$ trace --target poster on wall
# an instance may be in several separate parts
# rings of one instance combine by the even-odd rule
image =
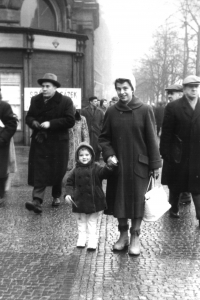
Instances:
[[[81,89],[79,88],[58,88],[57,91],[63,95],[71,98],[74,104],[77,109],[81,109]],[[42,89],[37,87],[38,88],[25,88],[24,91],[24,111],[28,111],[29,110],[30,102],[32,97],[37,95],[42,92]]]

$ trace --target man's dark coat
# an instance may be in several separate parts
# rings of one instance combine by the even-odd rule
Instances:
[[[118,218],[142,218],[144,211],[144,195],[146,191],[149,179],[149,171],[161,167],[161,161],[155,129],[155,119],[151,106],[145,104],[136,98],[135,97],[126,105],[120,101],[106,110],[102,132],[99,138],[99,142],[101,146],[104,160],[107,161],[109,156],[116,155],[119,161],[119,167],[116,173],[108,178],[107,185],[106,198],[108,206],[108,210],[104,213],[113,215]]]
[[[183,97],[168,104],[165,109],[165,114],[162,129],[160,147],[160,151],[164,161],[162,176],[162,184],[167,184],[172,191],[185,192],[185,191],[200,194],[200,100],[199,98],[194,111],[184,95]]]
[[[28,184],[34,186],[40,187],[41,186],[51,186],[57,184],[59,184],[65,174],[67,167],[69,147],[69,141],[68,128],[74,127],[75,121],[72,100],[68,97],[63,96],[57,92],[45,105],[42,93],[32,98],[30,107],[26,117],[26,123],[33,130],[29,157]],[[46,121],[50,121],[50,128],[41,130],[40,133],[44,133],[43,138],[43,142],[40,143],[36,140],[39,130],[33,128],[32,124],[34,120],[38,121],[40,124]]]
[[[17,119],[14,115],[11,107],[7,102],[0,100],[0,119],[1,121],[4,125],[4,127],[0,127],[0,178],[4,178],[7,176],[8,170],[8,164],[9,152],[10,140],[11,138],[14,134],[17,128]]]
[[[89,132],[90,139],[90,143],[94,150],[95,154],[95,160],[99,160],[100,152],[101,150],[98,143],[98,138],[101,132],[102,126],[103,124],[104,114],[100,108],[94,107],[94,113],[92,110],[90,106],[85,107],[81,112],[81,114],[86,118]]]

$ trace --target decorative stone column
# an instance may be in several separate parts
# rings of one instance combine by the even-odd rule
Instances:
[[[72,17],[72,31],[79,33],[86,34],[88,38],[85,49],[84,54],[84,64],[83,68],[84,70],[83,81],[83,85],[82,106],[88,105],[88,98],[94,95],[94,31],[99,25],[99,6],[96,0],[92,0],[88,1],[80,0],[78,1],[74,0],[73,10]]]

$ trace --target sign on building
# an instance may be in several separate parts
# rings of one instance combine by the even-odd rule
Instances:
[[[71,98],[74,104],[77,109],[81,109],[81,89],[79,88],[58,88],[57,91],[65,96],[67,96]],[[29,110],[30,102],[32,97],[37,95],[42,92],[42,89],[37,87],[38,88],[25,88],[24,91],[24,111],[28,111]]]

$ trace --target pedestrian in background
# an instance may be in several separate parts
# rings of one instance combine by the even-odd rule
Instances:
[[[86,143],[81,143],[78,147],[76,151],[76,164],[75,168],[71,171],[68,177],[66,185],[66,194],[65,199],[68,204],[74,201],[75,204],[72,205],[74,214],[76,218],[77,222],[78,230],[78,236],[77,247],[85,247],[87,238],[86,234],[88,230],[89,236],[88,245],[88,249],[96,249],[97,245],[97,237],[96,233],[98,217],[101,211],[106,210],[106,202],[104,193],[102,189],[102,180],[108,177],[111,171],[106,165],[102,167],[96,162],[94,162],[95,156],[94,152],[92,147]]]
[[[157,132],[157,136],[159,137],[161,132],[162,124],[164,116],[164,111],[166,103],[163,101],[159,102],[158,102],[156,107],[154,111],[156,123]]]
[[[129,243],[128,226],[128,219],[131,219],[129,255],[140,255],[140,243],[139,238],[141,225],[144,212],[144,198],[147,188],[151,172],[154,177],[158,177],[161,161],[155,129],[155,121],[154,114],[150,105],[145,104],[134,96],[135,86],[135,77],[131,74],[122,74],[115,81],[115,88],[119,98],[118,102],[107,110],[104,119],[103,129],[99,138],[99,142],[102,148],[102,153],[104,160],[109,166],[113,166],[113,159],[117,158],[119,161],[119,170],[107,179],[107,183],[106,196],[108,208],[104,214],[112,215],[118,219],[118,227],[120,234],[118,241],[114,245],[113,250],[123,250]]]
[[[90,140],[89,137],[89,133],[86,118],[80,114],[78,110],[76,110],[75,106],[73,106],[75,119],[75,125],[71,128],[69,130],[69,158],[67,170],[70,171],[71,169],[75,167],[75,153],[78,146],[81,142],[87,142],[89,145]]]
[[[60,205],[60,198],[62,191],[62,180],[66,172],[67,168],[69,148],[69,136],[68,129],[74,126],[75,122],[72,100],[68,97],[64,96],[56,91],[56,90],[60,85],[55,74],[47,73],[37,82],[42,86],[42,93],[32,98],[30,106],[26,118],[26,123],[33,131],[31,138],[31,142],[28,167],[28,184],[33,186],[32,201],[25,204],[26,208],[35,212],[36,213],[41,213],[42,209],[41,205],[43,202],[46,186],[52,186],[52,206],[56,207]]]
[[[13,151],[14,144],[11,144],[11,140],[17,129],[17,119],[12,110],[11,105],[6,102],[2,100],[1,88],[0,90],[0,122],[1,120],[3,126],[0,126],[0,204],[1,204],[4,198],[5,191],[8,178],[9,174],[11,170],[10,169],[11,155],[13,154],[14,155]]]
[[[200,105],[199,92],[200,78],[194,75],[190,75],[183,80],[183,97],[177,100],[171,102],[166,105],[160,144],[160,152],[164,161],[168,163],[168,169],[166,181],[170,191],[169,201],[171,205],[170,216],[175,218],[179,218],[179,196],[181,192],[191,192],[195,207],[197,219],[200,220],[200,155],[199,157],[200,149],[200,145],[199,141],[200,133]],[[166,184],[162,176],[162,184]]]
[[[165,90],[167,95],[168,102],[171,102],[176,100],[182,97],[183,95],[183,86],[178,84],[168,86]],[[187,192],[184,192],[180,194],[179,199],[179,203],[184,204],[190,204],[191,202],[191,194]],[[162,182],[166,182],[165,183],[167,186],[167,181],[168,163],[164,160],[163,164],[162,177]],[[173,215],[174,214],[170,215],[173,216]],[[170,195],[170,192],[169,193]]]
[[[104,114],[101,109],[97,107],[97,97],[94,96],[89,98],[89,105],[83,109],[82,109],[81,113],[86,119],[88,127],[90,139],[90,143],[95,153],[95,161],[99,161],[100,158],[101,148],[98,142],[98,138],[101,132],[104,116]]]
[[[101,99],[100,102],[100,109],[103,111],[104,115],[107,109],[108,105],[108,104],[106,99]]]

